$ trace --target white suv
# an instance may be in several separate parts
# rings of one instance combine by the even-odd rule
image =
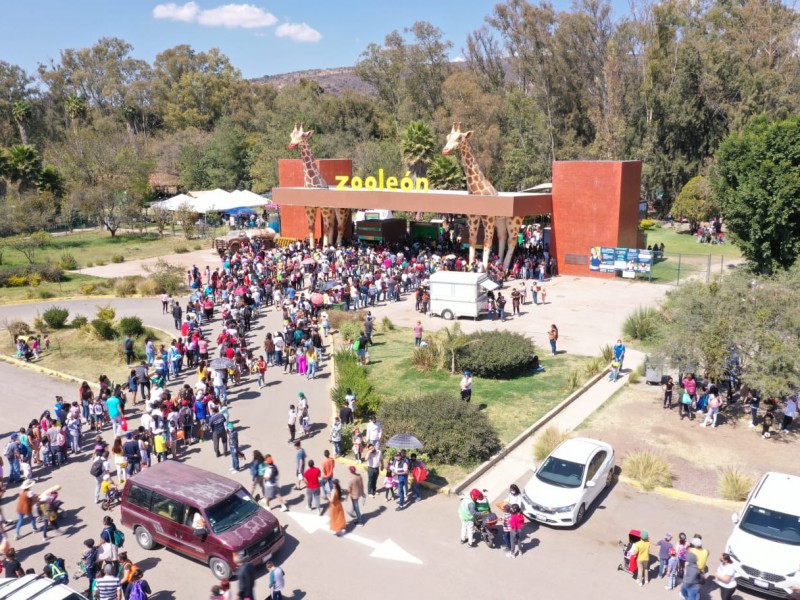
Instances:
[[[20,578],[0,578],[0,598],[11,600],[88,600],[85,596],[71,589],[65,585],[57,583],[41,575],[26,575]]]
[[[727,543],[727,552],[731,557],[736,570],[736,581],[740,586],[760,591],[773,596],[785,598],[791,593],[790,587],[798,584],[798,570],[800,566],[800,506],[797,501],[800,496],[800,477],[779,473],[771,472],[763,475],[750,494],[741,513],[733,513],[732,518],[734,527]]]

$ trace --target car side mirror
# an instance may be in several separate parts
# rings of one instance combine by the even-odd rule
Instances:
[[[208,533],[207,529],[203,528],[199,529],[194,529],[193,531],[193,535],[197,537],[205,537],[209,534]]]
[[[739,521],[739,514],[735,512],[731,514],[731,520],[733,524],[737,524]]]
[[[587,488],[591,488],[596,486],[596,482],[594,480],[590,480],[586,482],[586,486]]]

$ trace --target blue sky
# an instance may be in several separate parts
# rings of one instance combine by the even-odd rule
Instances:
[[[299,70],[353,65],[370,42],[380,43],[388,32],[408,26],[419,20],[426,20],[441,28],[454,45],[451,57],[460,56],[468,33],[481,26],[497,0],[362,0],[248,1],[205,0],[166,2],[138,0],[2,0],[3,34],[0,38],[0,59],[21,66],[34,75],[37,64],[59,59],[61,49],[89,47],[102,37],[121,37],[133,45],[133,55],[151,62],[158,52],[182,44],[188,44],[199,51],[218,47],[247,78]],[[557,0],[553,2],[557,9],[568,9],[570,0]]]

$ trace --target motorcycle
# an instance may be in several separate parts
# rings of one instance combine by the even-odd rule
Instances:
[[[496,537],[498,518],[496,514],[490,512],[488,513],[482,513],[475,517],[475,528],[482,541],[491,549],[495,548],[497,546]]]

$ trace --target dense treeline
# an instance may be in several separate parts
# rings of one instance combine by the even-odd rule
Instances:
[[[313,144],[317,157],[353,157],[357,174],[378,172],[428,174],[443,188],[462,184],[456,164],[436,155],[452,121],[461,121],[477,132],[473,140],[483,170],[500,190],[520,190],[548,179],[553,159],[641,159],[644,163],[643,193],[660,211],[666,211],[686,182],[709,171],[717,148],[728,133],[739,133],[761,113],[775,120],[792,115],[800,104],[798,12],[774,0],[668,0],[657,3],[633,3],[634,12],[614,20],[606,0],[578,0],[571,11],[557,12],[548,2],[505,1],[486,17],[486,25],[463,40],[445,40],[441,31],[424,21],[388,35],[382,44],[368,45],[355,69],[376,93],[329,95],[313,80],[278,89],[247,81],[220,51],[199,52],[186,45],[164,50],[151,64],[136,58],[133,47],[122,39],[103,38],[90,48],[63,50],[58,61],[40,65],[36,74],[0,60],[0,193],[3,197],[0,234],[33,231],[56,219],[69,224],[78,213],[99,218],[110,230],[138,218],[152,193],[152,175],[177,180],[183,188],[248,188],[261,193],[277,184],[277,158],[294,156],[287,148],[288,134],[296,120],[317,131]],[[465,62],[449,62],[453,49],[461,49]]]

